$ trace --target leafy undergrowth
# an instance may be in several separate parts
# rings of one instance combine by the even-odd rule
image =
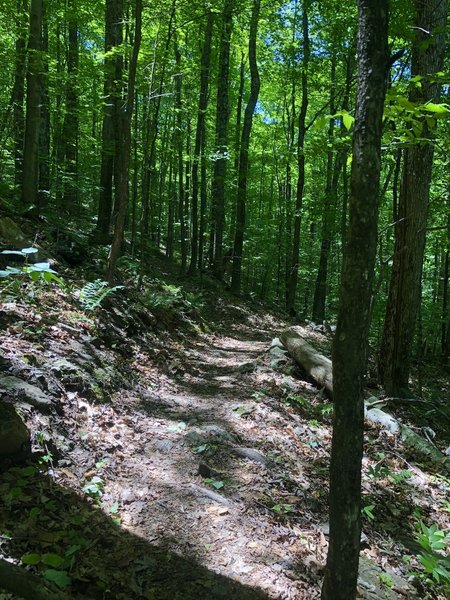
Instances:
[[[327,544],[327,474],[331,436],[332,403],[292,364],[269,353],[271,340],[287,324],[262,309],[220,293],[214,283],[178,281],[168,265],[162,265],[158,279],[145,280],[141,292],[130,287],[125,271],[124,286],[111,291],[98,279],[75,282],[66,287],[26,281],[2,298],[0,360],[3,375],[32,385],[35,393],[17,384],[3,395],[17,406],[32,432],[32,454],[19,465],[4,460],[0,483],[0,555],[43,576],[75,598],[164,599],[252,598],[305,599],[319,598]],[[367,428],[363,478],[363,547],[359,591],[362,598],[445,598],[448,583],[449,479],[406,456],[396,437],[381,429]],[[305,326],[304,335],[327,353],[331,337]]]

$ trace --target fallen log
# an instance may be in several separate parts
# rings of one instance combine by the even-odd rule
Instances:
[[[302,329],[298,327],[291,327],[281,333],[280,338],[281,341],[291,356],[317,383],[320,387],[325,388],[331,397],[333,393],[332,364],[330,359],[321,354],[302,337]]]
[[[398,435],[404,446],[437,468],[443,469],[450,472],[450,458],[446,457],[434,444],[418,434],[409,427],[401,423],[391,415],[374,406],[379,403],[373,395],[365,404],[365,420],[373,425],[381,426],[394,434]],[[303,329],[299,327],[291,327],[281,332],[280,339],[291,356],[316,382],[321,388],[325,388],[331,399],[333,394],[332,361],[318,352],[315,348],[304,339]]]

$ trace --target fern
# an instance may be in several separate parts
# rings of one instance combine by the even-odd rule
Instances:
[[[99,307],[105,298],[107,297],[118,289],[125,287],[123,286],[119,286],[109,287],[107,282],[100,279],[98,279],[92,282],[89,282],[79,290],[79,301],[85,311],[92,311]]]

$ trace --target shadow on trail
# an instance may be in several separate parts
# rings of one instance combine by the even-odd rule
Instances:
[[[53,553],[65,558],[64,562],[55,569],[66,572],[72,581],[67,590],[70,597],[79,600],[111,599],[126,600],[142,598],[160,600],[200,600],[216,599],[255,600],[268,598],[261,590],[248,587],[210,570],[191,557],[183,558],[171,551],[149,543],[118,525],[89,500],[77,496],[72,490],[62,487],[49,477],[36,472],[30,474],[31,468],[10,470],[0,474],[0,483],[3,501],[0,510],[0,526],[3,533],[2,553],[18,559],[25,554],[34,553],[41,555]],[[152,511],[151,501],[147,508]]]

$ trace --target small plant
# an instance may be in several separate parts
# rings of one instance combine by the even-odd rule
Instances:
[[[21,559],[23,564],[30,565],[40,565],[47,566],[52,568],[45,569],[42,573],[45,578],[53,583],[60,588],[65,588],[71,584],[71,579],[66,570],[58,570],[67,562],[66,558],[54,553],[46,553],[44,554],[32,553],[24,554]]]
[[[373,510],[375,507],[375,505],[365,505],[361,510],[362,514],[371,521],[375,520],[375,515],[373,514]]]
[[[37,248],[32,247],[19,250],[3,250],[0,254],[21,257],[23,260],[23,264],[14,267],[10,266],[0,270],[0,279],[4,279],[7,283],[3,286],[2,292],[9,291],[16,295],[20,293],[21,286],[25,281],[50,283],[53,281],[62,286],[64,284],[62,280],[50,266],[48,262],[29,263],[29,256],[38,252]]]
[[[396,484],[401,484],[412,477],[412,473],[408,470],[402,470],[396,473],[392,472],[388,474],[388,476],[391,481]]]
[[[446,592],[450,592],[450,558],[448,551],[450,548],[450,533],[439,529],[436,523],[428,527],[421,521],[419,521],[420,532],[416,534],[416,538],[423,551],[419,555],[419,560],[423,567],[426,575],[431,576],[426,578],[426,582],[436,584],[441,587]]]
[[[82,488],[83,493],[84,492],[92,498],[98,501],[102,497],[103,493],[104,482],[101,478],[97,476],[93,476],[91,480],[86,483]]]
[[[78,291],[78,298],[81,305],[85,311],[93,311],[100,306],[104,299],[119,289],[123,288],[125,286],[119,286],[109,287],[108,282],[98,279],[92,282],[89,282]]]
[[[380,462],[373,467],[371,466],[368,467],[367,472],[368,477],[372,478],[373,479],[383,479],[387,477],[390,473],[390,472],[389,468],[384,465]]]
[[[277,504],[272,507],[273,511],[279,514],[288,514],[293,512],[294,511],[294,507],[290,504]]]
[[[384,573],[379,573],[378,576],[380,580],[386,587],[391,588],[394,586],[394,582],[392,578],[388,574]]]

